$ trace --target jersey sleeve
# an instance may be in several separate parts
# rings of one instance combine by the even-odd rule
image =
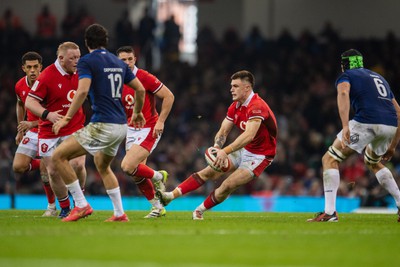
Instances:
[[[88,58],[84,57],[80,59],[77,66],[77,70],[79,78],[79,79],[86,78],[92,79],[92,72],[89,64],[88,63],[86,59]]]
[[[264,106],[260,104],[256,103],[251,105],[250,105],[247,111],[248,120],[255,119],[267,120],[270,115],[268,109]]]
[[[237,102],[232,103],[229,107],[227,112],[226,119],[232,122],[233,122],[235,113],[235,109],[236,103]]]
[[[347,82],[350,83],[350,78],[348,74],[344,72],[344,73],[341,74],[337,79],[335,83],[335,87],[339,86],[337,85],[343,82]]]
[[[42,102],[45,98],[47,94],[47,90],[46,79],[40,79],[40,75],[39,78],[36,80],[28,94],[28,95],[37,99]]]
[[[128,65],[126,63],[125,70],[124,84],[128,84],[129,83],[134,79],[136,78],[135,74],[133,74],[133,73],[130,69]]]
[[[139,70],[137,73],[137,77],[143,85],[146,90],[147,91],[152,93],[153,94],[157,93],[161,88],[163,85],[164,84],[160,81],[159,81],[157,77],[152,74],[148,72],[143,70]]]

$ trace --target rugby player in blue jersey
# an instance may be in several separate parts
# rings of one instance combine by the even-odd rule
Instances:
[[[75,207],[63,221],[76,221],[91,214],[93,210],[87,201],[80,187],[76,176],[68,162],[72,158],[89,153],[93,155],[95,165],[103,180],[104,185],[113,205],[114,211],[113,216],[105,221],[118,221],[125,222],[129,220],[123,209],[120,190],[118,181],[110,166],[118,150],[120,144],[125,138],[127,131],[127,120],[121,99],[123,84],[127,84],[135,89],[135,105],[130,123],[133,127],[141,128],[145,125],[145,120],[141,111],[144,103],[145,89],[126,64],[106,49],[108,42],[108,32],[104,27],[98,24],[92,24],[85,30],[85,43],[90,53],[80,59],[77,66],[79,78],[79,82],[76,94],[66,115],[53,125],[53,131],[56,133],[69,122],[77,110],[84,102],[88,94],[93,111],[90,123],[85,127],[63,142],[54,152],[52,159],[60,175],[64,181],[75,202]]]
[[[381,75],[363,67],[363,58],[360,52],[354,49],[350,49],[341,55],[341,61],[342,73],[336,81],[338,110],[343,130],[338,134],[336,139],[322,158],[325,201],[325,211],[316,214],[315,218],[309,219],[310,222],[338,222],[338,215],[336,209],[336,197],[340,181],[339,164],[353,153],[364,153],[364,161],[366,165],[375,175],[378,181],[394,198],[398,209],[398,222],[400,222],[400,194],[398,186],[390,170],[382,164],[380,160],[389,161],[393,155],[400,139],[400,108],[387,81]],[[354,109],[354,117],[349,121],[350,107]]]

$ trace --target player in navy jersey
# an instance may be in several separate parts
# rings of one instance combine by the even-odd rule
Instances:
[[[353,153],[364,153],[364,161],[366,165],[375,175],[379,183],[394,197],[398,210],[398,222],[400,222],[400,192],[391,172],[380,160],[389,161],[393,155],[400,139],[400,108],[387,81],[379,74],[367,69],[363,68],[363,58],[360,52],[354,49],[350,49],[341,55],[341,61],[342,73],[336,81],[338,110],[343,128],[322,159],[325,202],[325,211],[316,214],[315,218],[309,219],[310,222],[333,222],[338,221],[338,215],[336,209],[336,197],[340,181],[339,164]],[[349,121],[350,106],[354,111],[354,117]]]
[[[54,124],[53,130],[56,134],[62,128],[69,123],[72,117],[85,100],[88,94],[92,105],[93,113],[90,123],[61,144],[53,154],[53,162],[66,184],[68,189],[75,201],[75,207],[63,221],[76,221],[91,214],[93,210],[86,200],[80,187],[75,174],[67,163],[72,158],[89,153],[93,155],[96,167],[100,174],[107,192],[113,204],[114,215],[105,221],[116,221],[125,222],[129,220],[123,209],[121,195],[118,181],[110,166],[118,150],[119,145],[125,138],[127,131],[127,121],[121,99],[123,84],[127,84],[135,89],[135,106],[130,123],[135,127],[140,128],[146,123],[141,111],[143,106],[145,90],[140,82],[125,63],[105,49],[108,43],[108,32],[104,27],[98,24],[92,24],[85,30],[85,43],[90,53],[81,58],[78,63],[79,84],[76,94],[66,115]]]

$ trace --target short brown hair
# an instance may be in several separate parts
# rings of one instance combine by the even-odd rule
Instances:
[[[135,56],[135,54],[134,50],[132,46],[123,46],[119,48],[118,48],[116,52],[117,55],[119,55],[119,54],[124,52],[127,53],[133,53]]]
[[[254,87],[255,81],[254,75],[250,72],[245,70],[242,70],[235,73],[231,76],[231,80],[239,79],[243,81],[246,81],[250,83],[252,88]]]

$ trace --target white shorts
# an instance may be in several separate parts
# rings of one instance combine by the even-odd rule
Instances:
[[[380,124],[365,124],[352,120],[349,121],[350,139],[350,144],[347,146],[361,154],[367,145],[376,155],[381,156],[385,154],[390,144],[396,133],[397,127]],[[342,141],[342,131],[337,134],[337,138]]]
[[[29,157],[34,158],[38,155],[38,146],[39,142],[38,137],[38,133],[30,131],[26,132],[26,133],[21,141],[18,146],[16,153],[23,154]]]
[[[98,123],[89,123],[88,125],[74,133],[73,135],[82,147],[92,155],[99,151],[103,152],[105,154],[110,156],[114,156],[117,154],[119,146],[126,136],[127,130],[127,124],[117,124],[97,122]]]
[[[53,152],[61,143],[63,141],[69,137],[71,135],[66,135],[68,136],[64,136],[50,139],[39,139],[39,155],[43,157],[51,157]]]
[[[243,148],[241,149],[236,151],[228,155],[232,163],[235,167],[237,169],[239,168],[248,170],[251,174],[254,177],[258,177],[264,170],[266,168],[272,163],[273,159],[273,158],[266,157],[265,155],[260,155],[252,153]]]
[[[144,128],[137,130],[136,129],[132,127],[128,127],[128,129],[126,139],[126,143],[125,147],[127,152],[131,147],[134,144],[141,146],[146,149],[151,153],[156,147],[161,138],[160,134],[157,138],[153,138],[152,133],[153,135],[153,129],[155,128]]]

